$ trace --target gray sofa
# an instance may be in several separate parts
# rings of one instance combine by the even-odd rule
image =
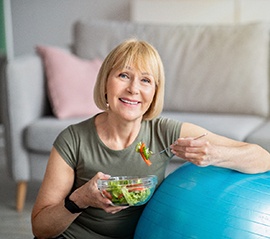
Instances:
[[[104,58],[113,47],[126,38],[135,37],[151,42],[158,50],[163,60],[166,73],[165,103],[162,115],[183,121],[193,122],[219,134],[227,136],[235,139],[259,144],[270,151],[269,91],[269,30],[267,26],[257,23],[245,25],[230,26],[155,25],[124,22],[91,21],[86,23],[78,22],[74,25],[74,39],[73,46],[74,54],[83,59]],[[31,180],[42,180],[52,144],[58,133],[68,125],[83,120],[83,118],[58,119],[52,113],[46,90],[46,79],[42,59],[37,55],[19,56],[8,63],[6,69],[6,76],[4,84],[4,120],[8,167],[13,178],[18,183],[17,200],[17,211],[23,210],[27,182]],[[167,174],[180,165],[182,161],[173,159],[168,169]]]

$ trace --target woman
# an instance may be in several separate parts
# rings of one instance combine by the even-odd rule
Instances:
[[[212,133],[196,125],[158,117],[163,108],[164,90],[164,70],[159,54],[152,46],[145,42],[132,39],[124,42],[118,46],[107,56],[102,65],[95,85],[94,98],[97,105],[103,112],[85,121],[67,128],[57,138],[52,149],[44,179],[32,213],[32,225],[34,235],[38,238],[53,238],[61,235],[61,238],[133,238],[135,228],[144,206],[134,207],[122,207],[112,206],[110,200],[102,196],[97,187],[97,180],[122,175],[134,175],[143,176],[153,174],[158,175],[159,185],[164,178],[165,170],[170,158],[174,155],[200,166],[212,165],[236,170],[246,173],[256,173],[268,171],[270,167],[270,157],[269,153],[257,145],[238,142]],[[162,154],[157,154],[151,158],[152,166],[147,166],[135,150],[136,145],[142,140],[153,152],[158,152],[169,145],[171,149]],[[206,136],[198,139],[195,138],[206,133]]]

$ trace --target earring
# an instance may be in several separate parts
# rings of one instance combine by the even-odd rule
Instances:
[[[109,110],[109,104],[107,98],[107,93],[105,94],[106,106],[106,110]]]

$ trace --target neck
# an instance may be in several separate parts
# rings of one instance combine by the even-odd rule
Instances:
[[[128,121],[120,120],[105,112],[105,113],[101,114],[97,117],[95,122],[97,130],[97,132],[100,138],[106,146],[114,150],[120,150],[125,148],[132,144],[136,138],[139,133],[141,126],[141,119],[140,119],[133,121]]]

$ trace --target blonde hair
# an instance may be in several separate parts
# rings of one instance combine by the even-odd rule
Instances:
[[[155,80],[156,88],[152,103],[151,104],[146,112],[143,116],[143,119],[150,120],[158,116],[161,112],[163,108],[164,100],[164,88],[165,80],[163,64],[159,55],[157,51],[153,46],[148,43],[144,41],[140,41],[136,39],[128,39],[120,44],[110,52],[103,62],[98,74],[97,79],[94,90],[94,100],[98,108],[102,110],[107,110],[106,88],[107,80],[110,73],[113,69],[121,68],[124,69],[124,67],[132,65],[140,70],[151,72]]]

